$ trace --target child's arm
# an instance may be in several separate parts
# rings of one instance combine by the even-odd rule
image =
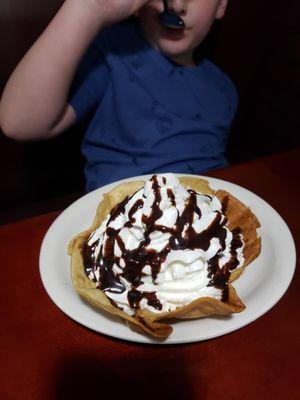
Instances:
[[[68,93],[77,67],[84,53],[96,35],[104,26],[112,24],[128,17],[149,0],[66,0],[61,8],[44,32],[24,57],[11,76],[4,91],[0,104],[0,124],[3,131],[9,137],[22,140],[48,138],[59,134],[75,122],[76,118],[74,110],[67,102]]]

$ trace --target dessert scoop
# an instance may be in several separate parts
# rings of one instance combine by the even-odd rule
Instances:
[[[168,28],[179,29],[183,29],[185,26],[184,21],[175,13],[169,9],[168,2],[167,0],[163,0],[164,10],[160,15],[159,17],[162,24],[164,26]]]
[[[69,245],[68,251],[71,257],[71,273],[72,281],[78,293],[95,307],[122,318],[134,331],[146,333],[157,339],[165,339],[172,333],[172,327],[164,321],[200,318],[216,314],[227,315],[243,311],[245,307],[231,283],[240,276],[245,268],[260,254],[261,240],[257,233],[260,223],[249,208],[229,193],[221,190],[213,191],[207,181],[199,178],[185,177],[176,178],[173,174],[154,175],[149,181],[133,181],[120,184],[104,195],[97,209],[93,224],[89,229],[76,235]],[[238,256],[238,246],[242,252]],[[162,236],[152,234],[161,232]]]

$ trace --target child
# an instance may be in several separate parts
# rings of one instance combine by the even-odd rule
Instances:
[[[235,89],[229,78],[212,63],[205,59],[195,60],[195,51],[206,36],[215,19],[223,18],[228,0],[169,0],[169,7],[184,20],[185,30],[177,30],[163,27],[159,19],[164,4],[159,0],[66,0],[59,11],[45,31],[25,56],[12,75],[4,91],[0,105],[0,122],[2,129],[7,136],[21,140],[50,138],[61,133],[78,120],[88,120],[87,130],[82,144],[82,150],[87,160],[85,171],[88,191],[118,179],[149,173],[162,172],[198,173],[226,165],[224,154],[229,130],[237,105],[237,97]],[[137,18],[135,22],[116,24],[133,15]]]

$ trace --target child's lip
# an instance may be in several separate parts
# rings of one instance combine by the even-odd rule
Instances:
[[[163,37],[164,36],[175,38],[182,38],[185,34],[186,28],[182,29],[169,28],[163,27],[162,30]]]

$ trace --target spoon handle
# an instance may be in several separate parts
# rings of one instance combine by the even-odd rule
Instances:
[[[164,9],[165,10],[163,11],[168,13],[169,11],[168,1],[167,0],[163,0]]]

